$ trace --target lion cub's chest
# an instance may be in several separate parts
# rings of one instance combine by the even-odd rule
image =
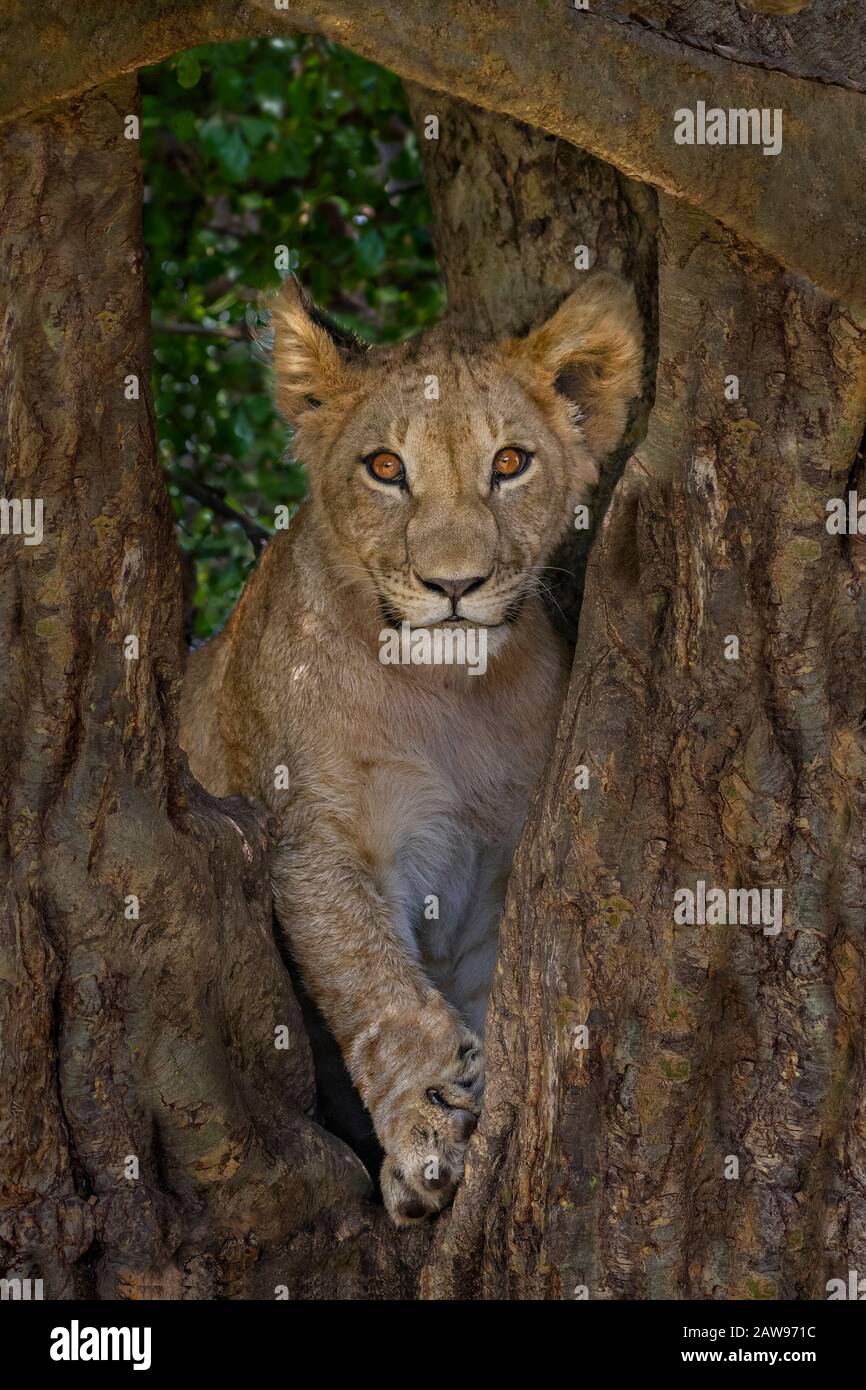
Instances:
[[[492,714],[453,707],[446,711],[450,717],[434,727],[415,724],[400,749],[395,747],[368,778],[364,823],[374,828],[369,848],[379,868],[377,876],[405,945],[421,960],[432,981],[477,1030],[482,1024],[496,956],[498,925],[515,847],[538,770],[538,758],[516,738],[505,739]]]

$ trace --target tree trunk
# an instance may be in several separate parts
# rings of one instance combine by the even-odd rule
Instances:
[[[26,112],[176,48],[187,13],[189,41],[280,29],[271,6],[215,2],[113,17],[46,4],[52,43],[7,88],[0,168],[3,498],[44,500],[44,540],[0,535],[3,883],[0,1085],[0,1273],[44,1278],[48,1297],[547,1297],[820,1296],[826,1279],[866,1265],[864,1046],[864,606],[861,541],[827,534],[824,505],[857,485],[856,451],[866,418],[863,327],[828,292],[864,305],[862,261],[850,252],[862,230],[862,92],[847,89],[836,66],[863,28],[846,17],[847,48],[827,46],[831,12],[822,4],[817,45],[798,15],[795,53],[777,53],[763,19],[737,12],[737,54],[726,53],[711,3],[666,5],[666,24],[691,23],[689,34],[653,29],[647,6],[609,5],[591,17],[515,4],[461,11],[455,0],[435,26],[415,1],[367,13],[350,0],[293,9],[292,17],[412,76],[553,129],[701,208],[661,197],[658,386],[649,434],[622,477],[611,460],[594,514],[617,483],[592,554],[571,686],[552,764],[536,799],[513,873],[492,1016],[486,1107],[453,1212],[429,1229],[395,1234],[354,1155],[316,1124],[310,1051],[272,928],[266,869],[268,826],[248,803],[214,800],[193,782],[176,745],[176,701],[182,661],[180,580],[167,498],[155,457],[140,232],[138,151],[123,129],[138,99],[127,77],[36,116]],[[453,314],[517,332],[577,282],[574,247],[634,278],[654,345],[655,196],[596,159],[503,118],[415,92],[415,111],[440,115],[440,142],[424,147]],[[724,104],[792,109],[785,165],[744,152],[672,146],[668,110],[720,93]],[[783,926],[676,924],[675,894],[711,887],[782,890]],[[643,127],[619,119],[623,101],[646,111]],[[81,43],[83,23],[97,25],[99,43]],[[645,429],[649,386],[630,439]]]
[[[406,1292],[425,1236],[398,1241],[380,1210],[364,1200],[370,1184],[355,1155],[312,1122],[314,1087],[309,1045],[272,931],[263,819],[244,801],[216,801],[193,782],[177,745],[176,704],[182,664],[180,575],[170,509],[155,450],[140,220],[141,186],[137,144],[124,138],[124,116],[137,110],[136,80],[123,79],[45,117],[5,128],[1,169],[3,375],[0,392],[5,499],[44,499],[44,540],[30,546],[20,534],[0,537],[2,640],[3,881],[0,1089],[0,1273],[43,1278],[46,1296],[272,1297],[279,1286],[293,1296]]]
[[[618,486],[591,559],[572,681],[547,782],[538,795],[512,877],[489,1038],[490,1078],[469,1174],[426,1269],[423,1288],[428,1297],[823,1298],[827,1279],[866,1265],[866,1102],[864,1098],[864,957],[866,625],[862,543],[827,534],[825,502],[847,494],[866,414],[866,338],[847,312],[695,211],[661,199],[659,384],[648,438]],[[755,925],[675,925],[674,893],[705,886],[782,889],[783,926],[776,936]],[[739,376],[739,401],[725,400],[725,377]]]

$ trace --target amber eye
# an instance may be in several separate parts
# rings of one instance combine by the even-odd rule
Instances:
[[[531,457],[524,449],[512,446],[508,446],[498,451],[495,456],[493,463],[493,473],[495,478],[512,478],[523,472],[528,465]]]
[[[378,451],[368,456],[365,460],[368,471],[377,480],[388,483],[398,483],[403,481],[405,477],[405,471],[404,466],[399,456],[389,451]]]

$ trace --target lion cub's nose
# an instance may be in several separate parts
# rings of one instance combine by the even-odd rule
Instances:
[[[455,605],[465,595],[481,586],[489,576],[477,576],[465,578],[454,578],[434,577],[426,578],[419,576],[421,583],[431,590],[440,591],[450,598]]]

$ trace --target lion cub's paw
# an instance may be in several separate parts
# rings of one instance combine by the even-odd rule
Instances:
[[[380,1178],[385,1205],[397,1226],[410,1226],[449,1206],[463,1173],[465,1148],[477,1125],[483,1089],[483,1044],[476,1036],[466,1033],[454,1053],[452,1062],[422,1079],[416,1092],[408,1091],[397,1109],[396,1123],[389,1125],[387,1151]]]

